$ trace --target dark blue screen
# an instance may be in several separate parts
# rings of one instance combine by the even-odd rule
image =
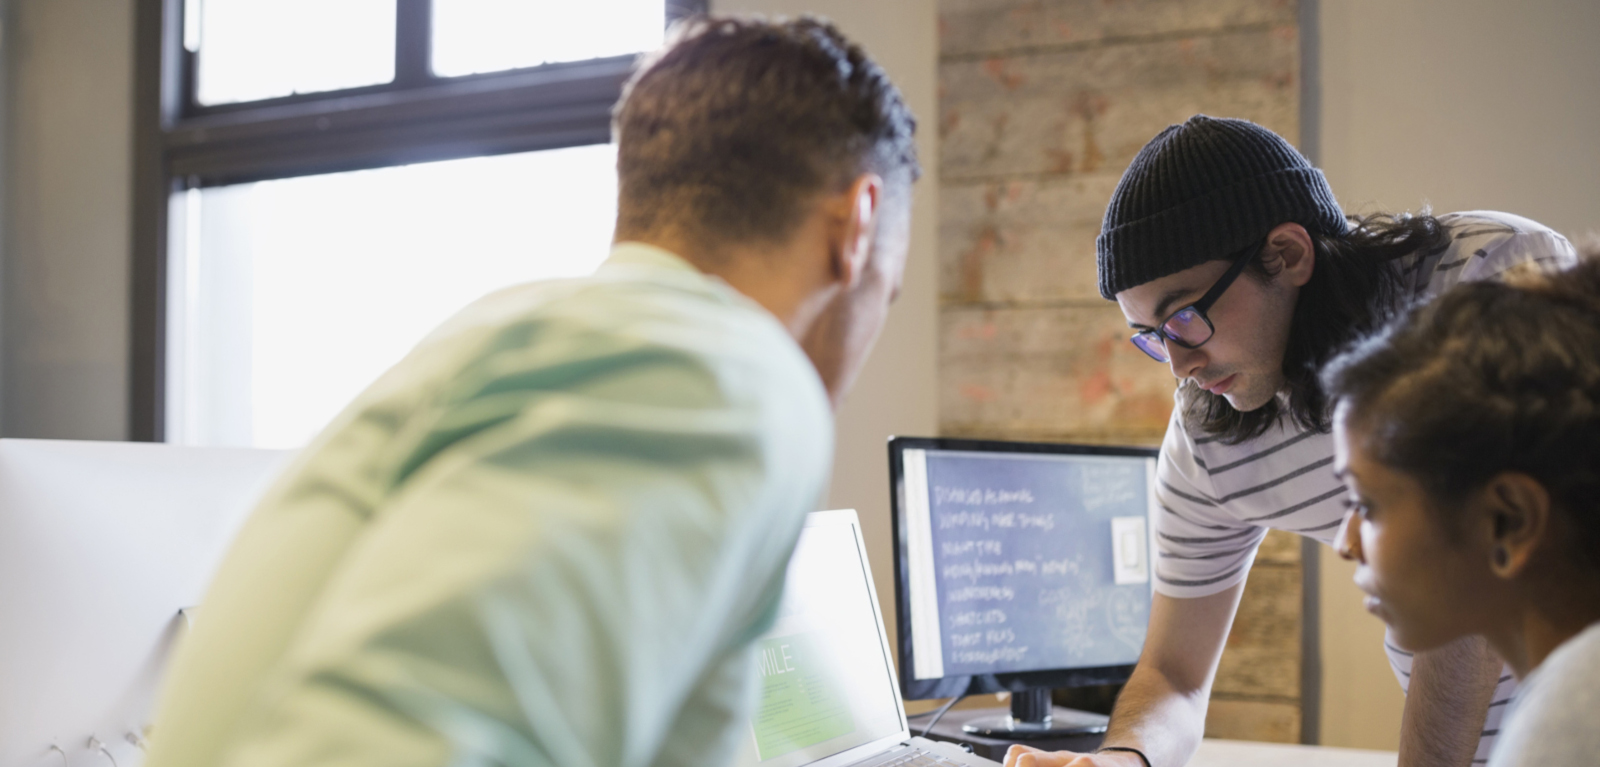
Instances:
[[[1144,458],[930,451],[927,456],[928,495],[945,676],[1124,665],[1136,661],[1146,632],[1151,599],[1150,583],[1115,584],[1112,519],[1147,516],[1148,463]]]

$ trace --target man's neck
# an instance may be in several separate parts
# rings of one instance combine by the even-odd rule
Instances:
[[[816,245],[803,229],[784,243],[709,243],[671,231],[617,237],[619,241],[641,242],[676,254],[704,273],[717,277],[773,314],[797,341],[802,339],[835,293],[820,273],[823,268],[817,264]]]

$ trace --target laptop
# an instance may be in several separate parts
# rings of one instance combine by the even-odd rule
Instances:
[[[756,641],[760,696],[735,764],[744,767],[826,767],[997,766],[996,762],[974,756],[955,745],[911,736],[855,510],[834,510],[809,514],[788,568],[785,592],[774,627]]]

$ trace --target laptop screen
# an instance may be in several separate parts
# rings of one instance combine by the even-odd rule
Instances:
[[[806,765],[875,741],[905,737],[906,725],[854,512],[816,512],[807,519],[788,569],[784,596],[774,627],[756,642],[760,695],[737,764],[783,767]]]

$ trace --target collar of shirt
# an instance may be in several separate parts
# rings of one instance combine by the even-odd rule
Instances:
[[[710,277],[678,255],[660,247],[637,241],[625,241],[614,244],[606,261],[601,265],[600,270],[611,271],[619,268],[640,267],[685,272],[704,277]]]
[[[673,282],[686,281],[715,287],[711,292],[726,301],[752,309],[773,320],[788,335],[788,329],[761,304],[752,299],[718,276],[704,272],[677,254],[654,245],[636,241],[625,241],[614,244],[606,261],[602,263],[596,273],[600,275],[609,274],[643,273],[658,281]]]

